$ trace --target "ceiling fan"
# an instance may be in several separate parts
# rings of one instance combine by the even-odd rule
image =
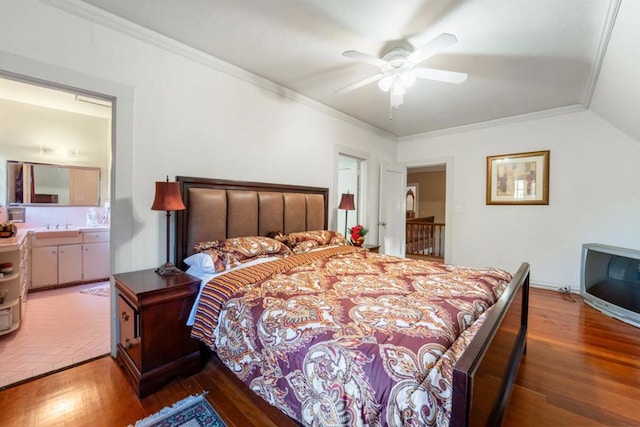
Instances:
[[[467,80],[467,73],[457,72],[416,66],[441,51],[457,43],[456,35],[443,33],[413,52],[401,47],[393,48],[381,58],[373,56],[354,50],[343,51],[343,56],[380,67],[379,73],[338,90],[337,93],[345,93],[377,81],[379,88],[385,92],[390,91],[390,106],[397,109],[404,101],[404,95],[409,87],[419,78],[432,80],[455,84],[459,84]]]

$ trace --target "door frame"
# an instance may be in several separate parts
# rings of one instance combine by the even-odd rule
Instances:
[[[6,78],[59,90],[82,92],[89,96],[112,100],[112,113],[110,175],[111,220],[110,235],[110,272],[133,270],[132,260],[135,259],[132,243],[134,217],[130,201],[133,197],[133,159],[134,99],[135,91],[133,87],[84,73],[63,68],[47,63],[6,53],[0,51],[0,75]],[[116,305],[116,292],[113,292],[113,279],[111,279],[111,355],[115,357],[117,348],[116,331],[117,314]]]
[[[338,207],[340,200],[341,194],[339,194],[339,156],[342,155],[359,159],[361,162],[360,180],[361,206],[357,206],[359,218],[362,224],[369,228],[369,233],[372,233],[372,240],[377,238],[377,230],[373,233],[374,228],[368,222],[373,217],[367,213],[372,212],[371,200],[377,201],[377,197],[371,197],[369,190],[375,186],[375,182],[371,180],[372,166],[371,157],[370,153],[357,150],[336,144],[333,145],[333,181],[329,193],[329,228],[338,232],[343,233],[344,229],[338,230],[338,213],[344,215],[344,211],[339,211]],[[377,205],[375,211],[377,215]],[[370,181],[374,184],[369,185]]]
[[[445,181],[446,185],[445,194],[445,240],[444,263],[453,263],[453,250],[454,222],[455,216],[453,199],[454,195],[454,158],[451,156],[438,158],[415,160],[398,163],[408,168],[413,168],[435,166],[445,165]],[[457,201],[455,206],[460,206],[459,213],[462,214],[462,208],[461,201]]]

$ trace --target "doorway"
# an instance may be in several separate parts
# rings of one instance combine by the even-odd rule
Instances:
[[[60,88],[53,84],[41,85],[26,78],[4,78],[0,72],[0,109],[7,120],[0,131],[0,205],[8,201],[6,161],[11,160],[68,167],[94,167],[100,170],[100,198],[94,206],[99,212],[99,218],[107,223],[110,219],[112,130],[114,111],[112,100],[65,87]],[[0,337],[0,362],[5,368],[0,379],[0,388],[75,365],[110,352],[111,342],[109,282],[85,283],[81,285],[25,294],[24,321],[16,331]],[[29,228],[55,224],[85,226],[89,206],[73,206],[71,201],[64,199],[68,204],[52,204],[25,205],[26,221],[22,226]],[[55,321],[52,314],[61,312],[71,315],[76,309],[76,313],[89,313],[95,316],[85,319],[74,316],[74,322]],[[47,329],[53,325],[64,330],[66,323],[69,332],[51,342],[53,333]],[[39,266],[32,262],[27,274],[32,277],[31,270]],[[73,331],[74,324],[81,327],[81,333]],[[112,265],[106,250],[106,265]],[[25,348],[34,348],[34,354],[27,353]],[[46,314],[52,307],[58,307],[53,313]]]
[[[414,202],[411,210],[408,203],[406,215],[407,220],[406,231],[406,256],[411,258],[424,259],[440,262],[444,262],[446,246],[445,244],[447,231],[446,225],[447,213],[447,171],[446,164],[438,164],[434,165],[407,168],[407,199],[411,198]]]

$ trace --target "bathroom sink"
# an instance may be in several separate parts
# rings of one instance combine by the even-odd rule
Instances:
[[[58,228],[60,229],[50,228],[49,229],[43,228],[34,230],[34,236],[39,239],[50,238],[75,237],[79,235],[80,231],[80,227],[70,227],[66,228]]]

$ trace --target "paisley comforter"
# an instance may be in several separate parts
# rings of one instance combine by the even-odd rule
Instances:
[[[382,425],[399,426],[448,425],[450,417],[453,367],[484,318],[511,279],[510,273],[495,269],[475,269],[380,255],[352,247],[334,247],[250,267],[212,279],[204,288],[192,333],[216,351],[222,361],[255,392],[288,415],[306,425],[323,426],[377,426]]]

